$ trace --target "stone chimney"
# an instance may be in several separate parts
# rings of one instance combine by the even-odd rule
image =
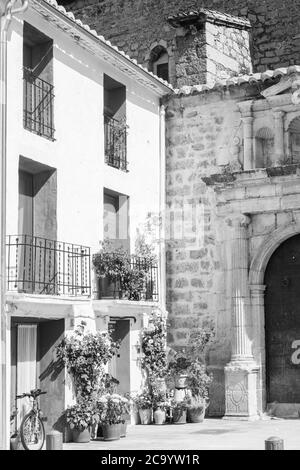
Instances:
[[[206,84],[211,85],[218,80],[223,80],[234,76],[252,73],[252,66],[249,41],[250,23],[247,18],[235,17],[227,14],[205,9],[195,11],[183,12],[168,17],[168,21],[176,30],[175,64],[177,83],[177,88],[186,85]]]

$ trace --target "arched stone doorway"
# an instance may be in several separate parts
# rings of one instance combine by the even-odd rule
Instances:
[[[266,287],[265,296],[265,331],[266,353],[266,381],[267,403],[294,404],[298,403],[300,408],[300,235],[298,234],[287,239],[276,249],[270,258],[265,271],[264,282]]]
[[[251,314],[253,326],[253,350],[254,358],[259,368],[257,384],[257,402],[259,412],[264,412],[269,403],[267,395],[267,379],[266,356],[265,314],[265,303],[266,287],[264,283],[266,270],[269,262],[272,256],[281,245],[291,238],[300,234],[300,222],[296,221],[286,226],[281,226],[265,237],[256,251],[252,259],[249,272],[250,302]],[[300,405],[288,406],[278,404],[277,409],[273,408],[273,412],[279,416],[285,417],[289,416],[298,417],[298,410],[300,410]],[[297,355],[297,349],[293,350]]]

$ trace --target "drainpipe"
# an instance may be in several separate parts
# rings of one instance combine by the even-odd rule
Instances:
[[[1,200],[0,207],[0,250],[1,254],[0,277],[0,335],[1,339],[0,358],[0,427],[0,449],[9,449],[9,400],[7,386],[7,361],[10,357],[7,357],[6,348],[7,321],[5,296],[6,290],[6,170],[7,148],[7,37],[8,31],[13,15],[20,13],[26,10],[28,6],[28,0],[21,0],[21,7],[14,7],[18,0],[0,0],[0,139],[1,143],[0,182],[0,196]]]
[[[160,212],[159,235],[160,244],[159,255],[159,292],[160,306],[165,316],[166,312],[166,251],[165,247],[166,227],[166,155],[165,148],[166,150],[165,127],[165,107],[161,104],[160,111],[160,144],[159,142],[160,150],[160,177],[159,200]]]

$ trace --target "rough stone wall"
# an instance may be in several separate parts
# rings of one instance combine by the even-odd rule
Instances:
[[[190,85],[202,83],[206,83],[207,77],[206,38],[206,28],[204,27],[201,31],[197,31],[196,34],[186,31],[182,35],[177,37],[176,42],[176,50],[174,43],[172,49],[168,51],[170,55],[169,62],[169,68],[175,68],[175,74],[170,73],[170,80],[179,87],[186,85]]]
[[[111,0],[75,0],[72,4],[68,0],[62,1],[68,9],[72,9],[76,15],[84,22],[89,24],[100,33],[141,63],[147,65],[147,57],[154,44],[164,40],[171,51],[176,49],[176,29],[167,23],[166,17],[179,11],[197,7],[205,7],[239,16],[246,16],[252,24],[252,52],[254,71],[261,71],[300,63],[300,39],[295,39],[295,35],[299,35],[300,0],[244,0]]]
[[[212,84],[218,79],[227,78],[238,75],[249,74],[252,72],[252,66],[248,31],[244,30],[206,23],[206,49],[207,65],[206,63],[207,72],[206,83]]]
[[[226,296],[226,280],[224,274],[225,269],[226,249],[216,213],[215,192],[202,181],[201,177],[221,172],[223,164],[230,159],[229,152],[232,140],[240,130],[240,116],[235,100],[220,90],[206,94],[198,94],[187,96],[172,96],[166,102],[167,138],[167,240],[167,309],[169,313],[169,344],[178,347],[186,345],[190,335],[194,328],[213,325],[216,331],[216,340],[209,353],[208,361],[215,378],[211,393],[210,415],[221,415],[224,411],[224,365],[230,361],[230,310]]]

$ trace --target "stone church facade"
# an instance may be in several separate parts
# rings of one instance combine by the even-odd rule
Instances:
[[[246,17],[251,23],[251,52],[253,60],[254,72],[261,72],[269,68],[273,69],[296,64],[300,62],[300,43],[299,34],[300,0],[222,0],[72,0],[60,0],[60,4],[73,11],[76,16],[93,28],[140,63],[151,68],[151,56],[162,49],[168,51],[171,72],[170,77],[172,85],[176,86],[176,74],[174,70],[178,64],[179,57],[189,42],[193,41],[194,28],[175,27],[166,18],[177,14],[181,11],[189,12],[202,8],[206,8],[240,17]],[[203,50],[196,48],[195,52],[189,55],[189,67],[186,71],[185,84],[198,84],[194,73],[203,57]]]
[[[300,52],[297,26],[300,13],[299,2],[213,1],[195,2],[129,1],[85,2],[81,0],[66,6],[142,63],[158,70],[160,57],[167,57],[169,79],[177,89],[163,99],[166,116],[166,214],[167,264],[166,268],[167,306],[169,313],[169,344],[179,347],[186,345],[191,331],[199,326],[213,326],[216,331],[215,341],[209,352],[208,363],[214,377],[210,400],[210,415],[241,419],[256,419],[269,407],[276,416],[298,417],[300,408],[300,322],[298,284],[300,277],[300,76]],[[213,10],[194,10],[200,4]]]

